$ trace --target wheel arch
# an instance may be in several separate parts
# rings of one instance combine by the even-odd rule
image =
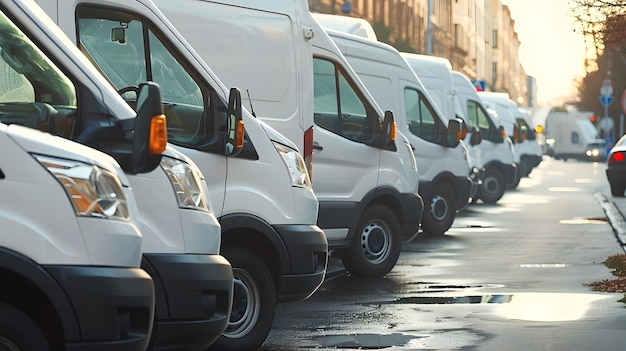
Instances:
[[[0,289],[0,299],[13,305],[29,316],[33,321],[40,328],[50,344],[61,343],[65,340],[75,340],[80,338],[80,332],[77,320],[73,318],[75,314],[70,301],[62,289],[45,269],[35,261],[15,251],[5,248],[0,248],[0,285],[4,288]],[[51,317],[61,323],[60,327],[54,323],[45,324]]]
[[[365,210],[370,206],[375,204],[379,204],[390,208],[401,224],[403,222],[404,210],[402,206],[402,201],[400,197],[400,193],[395,189],[390,187],[383,187],[374,189],[364,196],[362,200],[360,201],[354,216],[351,221],[348,236],[348,240],[351,241],[355,234],[357,229],[358,223]]]
[[[283,241],[278,233],[269,223],[258,217],[248,214],[230,214],[220,218],[221,230],[221,248],[227,247],[239,246],[245,248],[259,256],[260,259],[267,264],[267,268],[271,275],[276,288],[276,292],[280,291],[281,281],[281,273],[289,270],[289,256],[288,251]]]

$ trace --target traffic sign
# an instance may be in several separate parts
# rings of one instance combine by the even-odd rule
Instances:
[[[611,96],[606,96],[602,95],[604,96],[600,96],[600,100],[603,106],[607,106],[610,105],[613,100],[613,97]]]
[[[607,97],[611,96],[613,92],[613,88],[610,79],[605,79],[602,84],[601,88],[600,89],[601,96],[603,96]]]

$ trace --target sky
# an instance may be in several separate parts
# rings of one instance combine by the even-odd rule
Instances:
[[[569,5],[567,0],[502,0],[503,4],[509,7],[512,18],[515,22],[515,30],[521,43],[519,50],[520,61],[527,75],[535,77],[537,82],[538,89],[537,93],[539,105],[551,105],[555,102],[567,101],[569,97],[575,95],[575,80],[584,76],[585,43],[582,37],[574,32],[574,25]]]

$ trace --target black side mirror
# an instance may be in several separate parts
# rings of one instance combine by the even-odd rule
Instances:
[[[460,142],[463,138],[463,122],[456,118],[448,121],[448,124],[446,138],[446,146],[453,148],[459,145]]]
[[[130,169],[131,173],[138,173],[149,172],[155,169],[159,164],[161,160],[161,155],[165,150],[167,143],[167,128],[165,116],[163,113],[159,84],[152,82],[147,82],[140,84],[137,95],[137,115],[135,119],[133,136]]]
[[[483,138],[482,133],[477,127],[473,127],[470,139],[470,145],[472,146],[479,145],[482,141]]]
[[[240,90],[236,88],[231,88],[230,90],[226,124],[226,129],[224,139],[223,149],[226,156],[236,156],[242,151],[244,142],[244,123],[242,119],[242,103]]]
[[[501,124],[498,128],[497,139],[496,137],[497,142],[502,143],[506,138],[506,132],[503,126]]]
[[[395,148],[395,142],[397,131],[394,117],[393,112],[388,110],[389,111],[385,111],[383,120],[381,137],[380,141],[380,145],[386,148]]]

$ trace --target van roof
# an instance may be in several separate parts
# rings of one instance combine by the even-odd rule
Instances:
[[[321,26],[325,28],[338,30],[338,31],[351,34],[374,41],[379,41],[371,24],[367,20],[360,18],[346,16],[317,13],[311,13],[312,16],[319,22]]]

